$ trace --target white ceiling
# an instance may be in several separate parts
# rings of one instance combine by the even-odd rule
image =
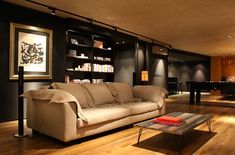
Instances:
[[[171,44],[174,48],[206,55],[214,56],[229,55],[235,55],[235,0],[33,0],[56,8],[57,8],[94,19],[109,24],[134,32],[156,39],[163,42]],[[49,12],[47,8],[41,7],[24,0],[4,0],[6,1],[37,10],[45,12]],[[224,35],[229,34],[233,35],[233,39],[227,39]],[[72,17],[58,12],[57,12],[57,15],[65,17]]]

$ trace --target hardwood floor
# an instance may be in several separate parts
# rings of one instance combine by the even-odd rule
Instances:
[[[13,138],[13,136],[17,131],[17,122],[15,121],[0,123],[0,155],[10,154],[15,155],[25,154],[29,155],[40,154],[60,154],[73,155],[77,154],[82,155],[123,155],[121,154],[139,155],[178,154],[180,139],[178,136],[147,129],[143,131],[140,143],[138,147],[136,145],[138,133],[138,128],[130,126],[101,134],[73,141],[72,143],[66,144],[49,137],[40,134],[33,137],[29,128],[25,128],[26,132],[29,136],[25,138]],[[199,113],[210,113],[214,116],[211,122],[212,128],[212,133],[208,133],[208,129],[206,124],[202,124],[193,131],[185,136],[184,144],[182,154],[198,154],[229,155],[235,154],[235,108],[209,106],[189,105],[186,100],[182,100],[182,102],[176,98],[169,98],[167,101],[167,113],[177,111]]]

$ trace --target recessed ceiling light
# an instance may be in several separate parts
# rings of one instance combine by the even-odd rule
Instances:
[[[232,39],[233,37],[233,35],[231,34],[226,34],[225,37],[227,39]]]
[[[125,44],[125,41],[122,41],[123,44]]]

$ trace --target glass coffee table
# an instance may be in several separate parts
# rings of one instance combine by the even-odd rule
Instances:
[[[141,134],[143,129],[150,129],[164,132],[178,135],[182,135],[182,139],[181,146],[183,145],[184,135],[189,132],[193,130],[196,127],[206,122],[208,127],[209,132],[211,132],[211,125],[210,121],[213,116],[210,114],[200,114],[190,113],[176,112],[172,112],[174,113],[166,114],[166,116],[170,116],[177,117],[184,119],[186,122],[186,123],[178,127],[174,126],[165,125],[154,123],[153,124],[153,119],[149,120],[134,124],[134,126],[139,127],[139,133],[138,137],[137,146],[139,145],[140,137],[141,139]]]

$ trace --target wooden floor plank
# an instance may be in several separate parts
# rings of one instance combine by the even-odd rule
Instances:
[[[71,143],[66,145],[63,143],[47,136],[42,135],[32,136],[31,130],[25,127],[25,131],[30,135],[28,137],[20,139],[14,138],[13,136],[17,131],[17,121],[12,121],[8,122],[0,123],[0,155],[30,155],[39,154],[64,155],[66,154],[71,155],[75,154],[84,155],[127,155],[125,154],[144,155],[178,154],[178,145],[181,138],[174,135],[152,130],[146,129],[143,132],[140,143],[138,147],[136,145],[138,133],[138,128],[130,126],[109,132],[74,141]],[[167,113],[176,112],[174,111],[206,114],[210,113],[214,116],[211,121],[212,129],[212,133],[208,133],[208,128],[205,123],[199,126],[193,131],[187,134],[185,137],[184,147],[181,154],[198,154],[196,155],[208,154],[219,155],[224,154],[229,155],[235,154],[235,108],[203,105],[190,105],[186,99],[181,96],[178,99],[174,97],[167,99],[167,107],[166,109]]]

